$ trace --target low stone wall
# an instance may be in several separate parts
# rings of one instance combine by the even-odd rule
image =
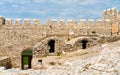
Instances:
[[[3,66],[7,69],[12,67],[10,57],[6,56],[4,57],[0,57],[0,66]]]

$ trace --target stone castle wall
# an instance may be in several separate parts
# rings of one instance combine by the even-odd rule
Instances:
[[[31,24],[30,20],[28,19],[25,20],[23,25],[20,19],[16,19],[16,21],[14,25],[12,24],[12,20],[8,19],[5,20],[5,25],[1,25],[0,27],[1,31],[6,30],[6,31],[9,30],[25,30],[23,31],[29,30],[31,33],[31,31],[40,30],[40,34],[49,35],[71,35],[73,34],[77,36],[80,35],[88,35],[88,33],[92,35],[93,30],[94,31],[98,34],[110,35],[111,29],[111,21],[107,19],[105,20],[100,20],[100,19],[96,21],[95,21],[92,19],[91,19],[88,21],[87,21],[84,19],[79,22],[77,20],[71,21],[73,20],[69,20],[65,22],[64,20],[60,20],[59,23],[55,20],[49,21],[52,23],[48,23],[44,25],[40,23],[40,20],[36,19],[35,21],[34,19],[34,24]]]
[[[119,25],[120,27],[120,15],[118,10],[114,8],[111,9],[105,10],[104,9],[103,15],[103,19],[99,19],[95,21],[94,19],[89,19],[88,21],[84,19],[79,20],[81,21],[75,20],[70,20],[64,21],[66,20],[61,20],[57,21],[56,19],[50,20],[46,20],[48,21],[44,24],[43,25],[39,19],[30,20],[32,19],[23,19],[25,20],[19,19],[14,19],[16,20],[9,19],[5,19],[2,17],[0,17],[0,27],[1,31],[4,30],[20,30],[24,31],[28,30],[32,33],[31,31],[40,30],[40,34],[47,35],[70,35],[74,34],[73,38],[74,36],[85,35],[93,35],[92,33],[93,31],[97,33],[95,34],[107,35],[111,35],[112,30],[114,32],[119,32],[120,28]],[[13,23],[14,22],[16,23]],[[29,35],[29,32],[28,33]]]
[[[104,19],[100,19],[96,21],[92,20],[94,19],[87,20],[83,19],[79,21],[77,20],[70,20],[66,21],[62,20],[58,21],[54,19],[55,20],[48,20],[46,24],[42,24],[40,20],[39,19],[35,19],[32,21],[29,19],[25,19],[22,23],[22,20],[20,19],[16,19],[14,24],[12,19],[6,19],[2,17],[0,17],[0,56],[4,56],[6,55],[11,57],[12,64],[14,64],[13,67],[20,67],[21,65],[21,55],[22,53],[25,49],[29,48],[33,49],[33,53],[36,53],[33,55],[40,56],[42,55],[40,54],[45,54],[45,50],[46,51],[48,51],[49,48],[47,44],[48,44],[49,40],[55,40],[55,53],[63,50],[69,52],[70,49],[75,50],[81,48],[79,43],[76,42],[76,43],[72,45],[72,43],[68,44],[67,44],[69,40],[79,37],[84,36],[84,37],[88,36],[89,38],[93,38],[90,36],[98,36],[96,37],[103,36],[111,36],[112,33],[114,33],[117,35],[119,35],[120,27],[120,18],[117,11],[117,15],[113,15],[110,19],[108,18],[113,14],[107,14],[108,13],[109,10],[108,9],[106,14],[106,11],[104,13]],[[39,42],[39,45],[37,46],[38,50],[34,48]],[[87,44],[91,45],[94,44],[91,40],[90,43]],[[80,42],[79,40],[78,38],[78,42]],[[105,15],[109,15],[107,16]],[[113,12],[113,9],[112,10]],[[111,19],[112,18],[114,19]],[[46,52],[47,53],[49,52]]]

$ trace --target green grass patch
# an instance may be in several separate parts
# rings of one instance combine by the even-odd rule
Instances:
[[[88,52],[84,51],[86,52],[77,53],[76,56],[80,56],[85,55],[90,53]]]
[[[56,59],[61,59],[62,57],[61,56],[57,56]]]
[[[28,57],[23,57],[24,62],[22,62],[26,65],[28,65]]]
[[[62,52],[57,52],[57,56],[61,56]]]
[[[70,57],[80,56],[85,55],[90,53],[86,51],[84,51],[82,52],[76,53],[69,56]]]
[[[47,57],[47,53],[46,55],[41,55],[37,57],[42,58]]]

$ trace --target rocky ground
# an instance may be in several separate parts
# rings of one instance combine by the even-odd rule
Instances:
[[[89,57],[88,58],[89,54],[90,53],[83,53],[84,56],[83,58],[80,58],[79,58],[80,56],[76,55],[75,57],[73,52],[70,56],[68,53],[68,56],[62,56],[66,58],[63,63],[54,65],[47,66],[47,67],[43,65],[43,68],[36,70],[31,69],[27,70],[13,69],[7,69],[6,71],[4,67],[0,67],[0,75],[120,75],[120,41],[116,41],[118,42],[107,43],[97,46],[87,49],[92,51],[90,52],[92,55],[92,52],[97,52],[100,54],[98,56],[97,53],[96,54]],[[84,58],[85,57],[86,57],[85,60]],[[82,53],[81,56],[82,57]],[[72,55],[74,56],[71,56]]]

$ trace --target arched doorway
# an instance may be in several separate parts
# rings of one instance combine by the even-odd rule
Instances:
[[[88,41],[87,40],[83,40],[81,41],[82,45],[82,49],[86,49]]]
[[[50,46],[49,53],[54,53],[55,51],[55,40],[50,40],[48,43],[49,48]]]
[[[22,52],[22,60],[21,58],[22,62],[21,60],[21,66],[23,70],[26,69],[30,69],[31,67],[32,55],[32,50],[28,49]]]

